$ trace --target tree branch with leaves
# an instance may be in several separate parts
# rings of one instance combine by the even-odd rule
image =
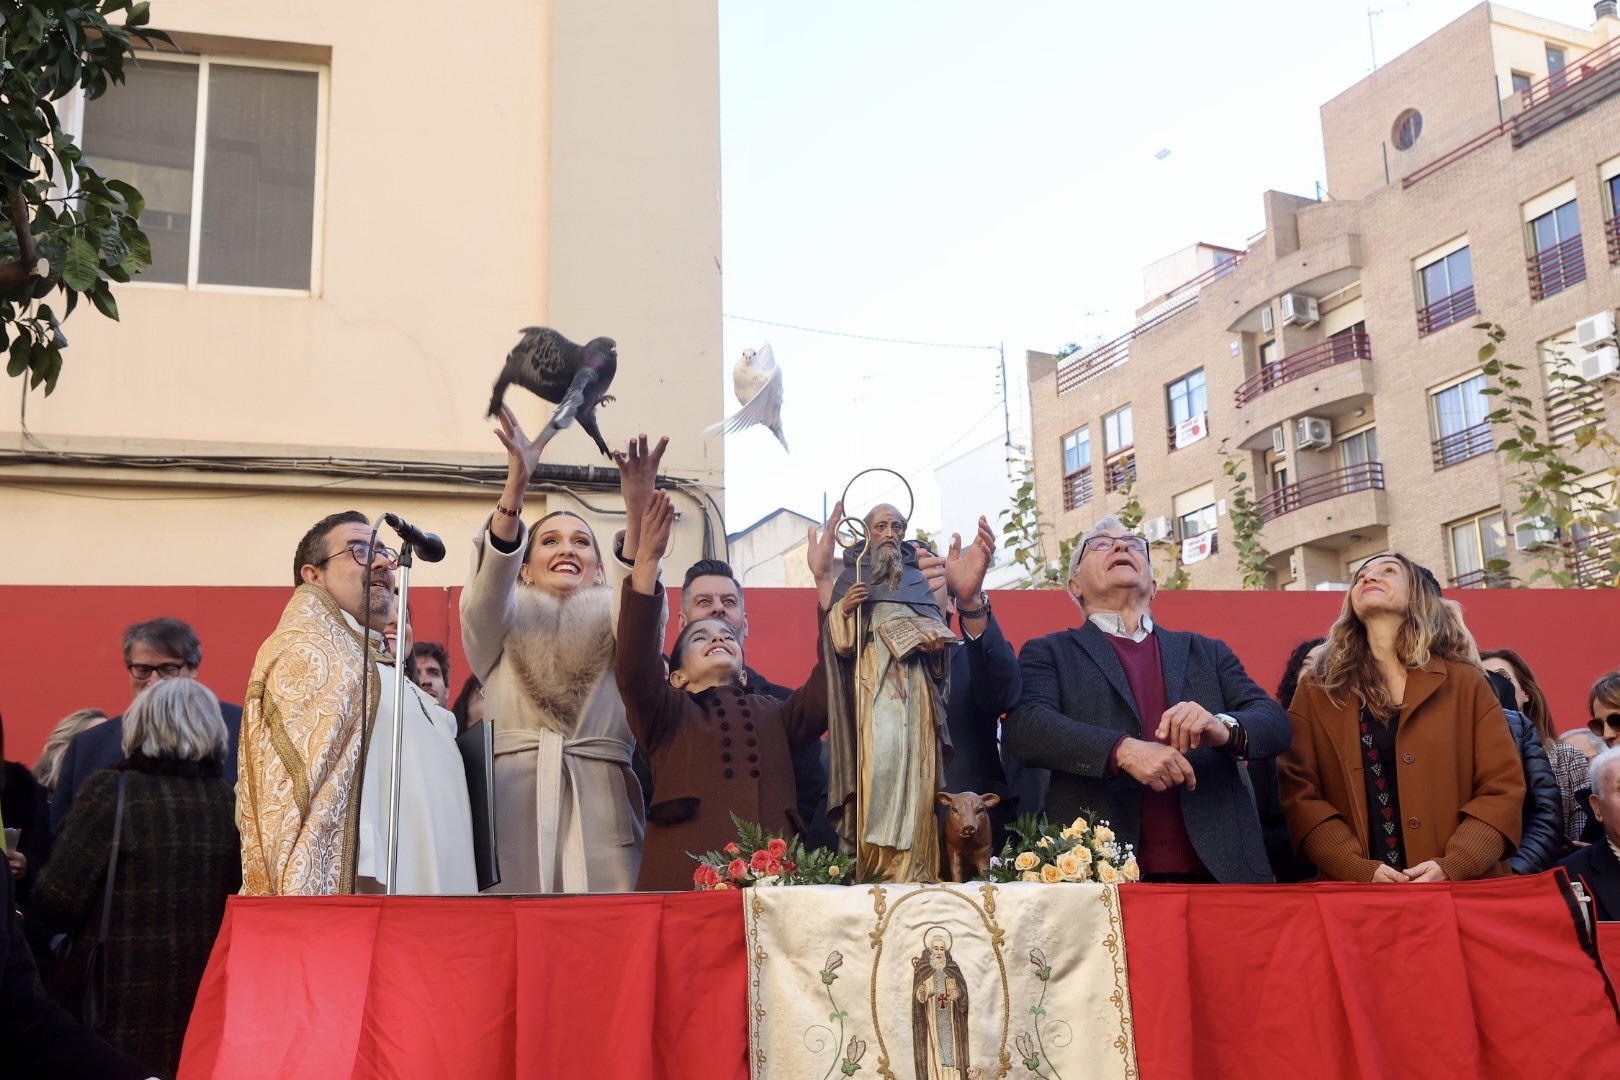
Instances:
[[[76,90],[91,101],[124,79],[124,65],[134,57],[137,40],[149,47],[173,43],[166,33],[148,28],[149,4],[127,0],[0,0],[0,189],[6,212],[0,216],[0,349],[8,352],[7,375],[28,378],[30,387],[53,392],[63,366],[62,351],[69,345],[61,327],[83,295],[107,318],[119,318],[109,282],[125,283],[152,264],[151,245],[137,223],[145,201],[133,185],[104,177],[83,159],[82,151],[62,128],[54,104]],[[64,296],[61,314],[43,301],[58,291]]]

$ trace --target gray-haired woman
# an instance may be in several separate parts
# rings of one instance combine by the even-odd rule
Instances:
[[[82,788],[57,838],[53,856],[36,883],[33,901],[38,918],[77,935],[95,936],[122,780],[125,788],[118,863],[113,884],[108,938],[106,1020],[101,1033],[118,1048],[170,1077],[176,1074],[185,1027],[229,895],[240,886],[240,846],[234,819],[234,795],[221,776],[228,738],[216,695],[193,679],[160,680],[140,694],[123,717],[123,747],[127,760],[114,769],[94,775]]]

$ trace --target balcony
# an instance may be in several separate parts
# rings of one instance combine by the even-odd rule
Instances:
[[[1209,438],[1208,412],[1200,412],[1186,421],[1168,425],[1167,432],[1167,447],[1171,453]],[[1178,440],[1178,432],[1181,436]]]
[[[1572,576],[1575,586],[1581,588],[1614,587],[1620,578],[1620,531],[1613,529],[1602,529],[1565,540],[1561,543],[1566,569]]]
[[[1340,335],[1284,358],[1252,375],[1236,389],[1237,428],[1243,449],[1263,449],[1270,446],[1269,430],[1298,416],[1313,415],[1332,418],[1347,415],[1370,404],[1376,387],[1369,339],[1365,332]]]
[[[1511,119],[1514,149],[1521,146],[1606,100],[1620,90],[1620,66],[1613,62],[1620,57],[1620,39],[1615,39],[1570,62],[1565,68],[1552,73],[1520,92],[1522,110]]]
[[[1609,261],[1611,265],[1620,264],[1620,215],[1607,220],[1605,227]]]
[[[1277,387],[1342,363],[1359,360],[1371,361],[1370,343],[1366,332],[1359,332],[1333,337],[1315,346],[1285,357],[1274,364],[1265,366],[1239,386],[1235,392],[1235,404],[1241,409],[1260,396]]]
[[[1066,475],[1063,479],[1063,507],[1065,511],[1072,510],[1091,502],[1093,495],[1092,469],[1088,466]]]
[[[1439,470],[1477,456],[1491,453],[1495,448],[1493,433],[1490,423],[1482,422],[1432,441],[1432,456],[1434,468]]]
[[[1511,574],[1506,570],[1485,568],[1471,571],[1449,578],[1450,587],[1457,589],[1512,588],[1513,582]]]
[[[1105,485],[1108,492],[1120,491],[1136,479],[1136,461],[1133,449],[1128,448],[1107,461],[1105,465]]]
[[[1424,336],[1477,314],[1474,289],[1471,285],[1436,300],[1417,312],[1419,332],[1420,336]]]
[[[1538,252],[1527,260],[1530,291],[1533,300],[1543,300],[1587,279],[1581,235],[1577,234],[1567,240]]]
[[[1305,545],[1333,546],[1343,538],[1388,527],[1389,522],[1382,464],[1368,461],[1310,477],[1267,493],[1258,501],[1263,523],[1262,541],[1269,552],[1282,552]],[[1305,507],[1314,508],[1310,514],[1293,513]]]

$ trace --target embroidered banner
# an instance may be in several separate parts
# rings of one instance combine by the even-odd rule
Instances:
[[[1000,1080],[1016,1067],[1021,1075],[1134,1078],[1137,1074],[1124,939],[1117,887],[1085,884],[1054,886],[1018,883],[755,889],[744,899],[749,967],[750,1063],[755,1080],[819,1080],[861,1072],[891,1080]]]

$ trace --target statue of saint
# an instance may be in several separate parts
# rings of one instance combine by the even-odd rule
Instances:
[[[969,1080],[970,1075],[979,1075],[979,1071],[969,1067],[968,1018],[969,999],[962,971],[950,952],[951,940],[949,931],[935,925],[925,932],[923,953],[914,959],[912,1021],[914,1057],[917,1080]]]
[[[879,504],[866,515],[866,543],[846,550],[826,622],[824,655],[837,661],[829,664],[829,818],[855,857],[859,876],[879,875],[893,883],[939,881],[941,862],[935,804],[950,744],[946,722],[950,675],[948,645],[957,640],[944,618],[944,569],[936,592],[918,564],[918,546],[904,542],[907,522],[892,505]]]

